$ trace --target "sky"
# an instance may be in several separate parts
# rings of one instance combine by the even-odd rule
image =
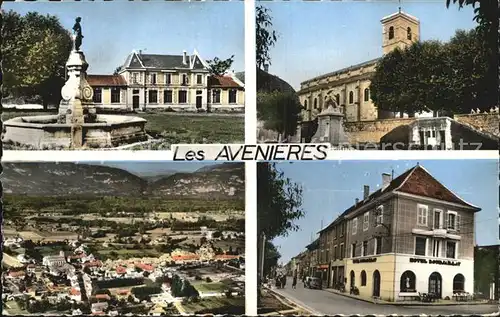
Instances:
[[[78,162],[83,164],[102,165],[123,169],[138,176],[148,176],[168,174],[175,172],[193,172],[203,167],[220,164],[220,162],[209,161],[199,162],[191,162],[153,161],[137,161],[133,162],[127,161],[107,161],[102,163],[90,162]]]
[[[277,245],[282,256],[280,262],[287,263],[291,258],[304,250],[311,241],[311,237],[316,238],[316,234],[321,228],[326,226],[345,210],[353,205],[356,198],[363,198],[363,185],[370,185],[370,193],[379,189],[382,181],[382,173],[390,173],[394,169],[394,178],[398,176],[419,163],[434,177],[461,198],[468,202],[483,209],[476,214],[476,241],[478,245],[487,245],[498,244],[498,207],[499,203],[498,186],[498,160],[423,160],[415,161],[395,160],[393,161],[344,161],[284,162],[278,163],[277,167],[284,172],[285,176],[303,186],[303,209],[306,215],[295,223],[301,228],[296,232],[292,232],[286,237],[276,238],[273,242]]]
[[[270,51],[272,60],[268,71],[291,84],[297,91],[300,87],[300,83],[317,76],[382,56],[382,26],[379,20],[388,15],[397,12],[399,3],[392,0],[386,1],[377,0],[373,1],[276,1],[268,3],[258,3],[271,10],[273,28],[278,34],[276,45]],[[468,7],[459,10],[457,4],[447,9],[445,0],[411,1],[402,0],[401,6],[403,11],[418,18],[420,22],[420,30],[421,40],[427,40],[431,39],[445,41],[449,40],[454,34],[457,29],[471,29],[475,27],[473,9]]]
[[[120,0],[105,2],[101,1],[67,2],[50,3],[46,1],[3,3],[3,10],[13,10],[23,15],[28,12],[36,11],[42,14],[56,15],[64,27],[71,31],[77,16],[81,17],[83,40],[82,49],[89,64],[89,74],[112,74],[116,67],[123,64],[132,50],[142,50],[146,54],[161,54],[182,55],[184,49],[191,54],[195,48],[203,59],[208,60],[217,57],[225,59],[234,54],[234,62],[231,68],[236,72],[244,70],[244,2],[207,2],[141,1],[128,1]]]

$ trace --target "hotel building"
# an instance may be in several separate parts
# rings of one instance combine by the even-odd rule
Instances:
[[[319,269],[326,269],[322,276],[330,288],[345,281],[347,292],[352,287],[357,287],[361,296],[379,298],[391,301],[401,300],[409,296],[416,296],[420,293],[432,293],[438,298],[451,298],[457,292],[473,293],[474,261],[474,225],[475,213],[481,209],[467,202],[448,189],[431,175],[424,167],[417,165],[394,179],[388,174],[382,174],[382,188],[370,194],[370,188],[365,185],[363,200],[358,200],[339,217],[320,232]]]

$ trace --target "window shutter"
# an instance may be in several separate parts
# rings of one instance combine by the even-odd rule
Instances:
[[[445,213],[443,219],[444,217],[443,222],[443,224],[445,229],[448,229],[448,213]]]
[[[434,209],[431,213],[431,219],[432,217],[431,221],[432,229],[435,229],[436,228],[435,217],[436,213]]]
[[[456,220],[456,230],[459,231],[460,231],[461,217],[460,215],[457,215]]]

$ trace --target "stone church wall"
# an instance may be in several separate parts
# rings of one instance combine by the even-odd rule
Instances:
[[[416,118],[396,118],[394,119],[386,119],[374,121],[358,122],[348,122],[344,124],[347,133],[349,138],[349,142],[352,144],[369,142],[370,143],[378,143],[383,136],[397,127],[402,125],[406,125],[412,123]]]
[[[495,136],[500,137],[500,133],[499,124],[500,122],[498,113],[482,113],[478,114],[466,114],[454,115],[454,119],[459,122],[470,126],[477,130],[491,134]]]

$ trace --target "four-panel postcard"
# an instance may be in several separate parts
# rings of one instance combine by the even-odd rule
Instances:
[[[500,312],[500,199],[499,26],[500,6],[493,0],[221,0],[7,0],[0,2],[1,168],[1,316],[498,316]]]

